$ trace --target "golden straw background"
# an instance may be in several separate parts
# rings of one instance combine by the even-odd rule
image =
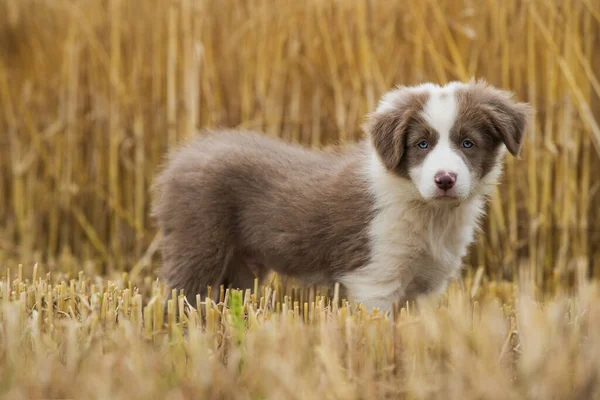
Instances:
[[[204,127],[239,127],[255,129],[313,146],[357,139],[365,113],[373,109],[381,95],[395,85],[485,78],[491,83],[516,92],[518,99],[531,102],[537,112],[520,162],[508,158],[504,183],[491,203],[487,225],[470,262],[496,277],[511,277],[521,264],[532,268],[538,282],[570,279],[577,263],[585,263],[596,275],[600,266],[600,250],[598,176],[600,144],[599,112],[600,30],[600,3],[596,0],[566,1],[426,1],[422,2],[362,1],[233,1],[101,0],[61,1],[0,1],[0,219],[5,232],[0,243],[1,259],[17,259],[21,262],[48,261],[50,268],[68,270],[70,258],[94,262],[96,273],[108,269],[127,270],[141,260],[156,234],[149,217],[149,187],[167,148]]]

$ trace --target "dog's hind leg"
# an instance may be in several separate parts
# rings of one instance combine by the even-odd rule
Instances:
[[[229,286],[234,289],[239,289],[244,291],[247,289],[253,289],[255,279],[259,278],[259,282],[261,282],[266,273],[266,268],[260,261],[243,253],[236,253],[232,259],[226,272],[224,278],[224,283],[226,287]]]
[[[215,247],[213,254],[207,254],[198,249],[198,250],[190,252],[184,245],[178,246],[173,246],[165,245],[163,248],[163,276],[170,289],[183,290],[185,297],[192,307],[196,307],[196,296],[199,294],[202,300],[207,296],[208,286],[211,286],[211,296],[214,301],[218,301],[219,291],[219,285],[222,284],[224,279],[233,255],[233,248],[229,246],[228,248]]]

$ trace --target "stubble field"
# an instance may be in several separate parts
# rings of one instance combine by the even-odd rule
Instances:
[[[469,1],[429,0],[422,2],[358,1],[176,0],[0,0],[0,395],[4,398],[102,398],[371,399],[375,398],[544,399],[600,398],[600,214],[600,124],[600,0]],[[300,288],[277,281],[240,291],[221,289],[221,302],[202,301],[198,310],[188,308],[179,293],[167,293],[155,275],[160,262],[157,232],[148,214],[151,201],[149,189],[166,150],[204,127],[228,126],[256,129],[313,147],[358,139],[363,118],[383,93],[397,84],[467,80],[473,76],[515,92],[517,99],[530,102],[536,112],[520,161],[507,157],[504,179],[488,206],[488,216],[465,263],[465,273],[440,299],[425,299],[419,304],[400,304],[388,315],[344,300],[335,288]]]

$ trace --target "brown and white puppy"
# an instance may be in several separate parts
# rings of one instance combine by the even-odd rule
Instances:
[[[155,182],[159,194],[152,210],[163,233],[162,252],[165,279],[172,288],[183,289],[190,303],[194,304],[195,295],[210,285],[228,284],[243,288],[251,287],[255,272],[263,273],[268,268],[285,275],[297,277],[309,284],[329,284],[340,281],[349,292],[349,299],[388,310],[394,300],[403,301],[413,299],[418,295],[443,291],[449,279],[458,273],[484,207],[484,202],[499,179],[506,148],[514,157],[520,152],[529,111],[529,105],[513,101],[510,93],[494,88],[482,81],[465,83],[453,82],[443,86],[428,83],[414,87],[399,87],[385,94],[365,125],[367,139],[334,151],[313,150],[255,133],[224,130],[205,134],[170,153],[166,166]]]

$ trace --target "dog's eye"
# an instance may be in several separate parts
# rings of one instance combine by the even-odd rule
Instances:
[[[473,147],[474,143],[468,140],[464,140],[462,143],[462,147],[466,148],[470,148]]]
[[[424,140],[418,143],[418,147],[422,148],[420,149],[425,149],[429,147],[428,141]]]

